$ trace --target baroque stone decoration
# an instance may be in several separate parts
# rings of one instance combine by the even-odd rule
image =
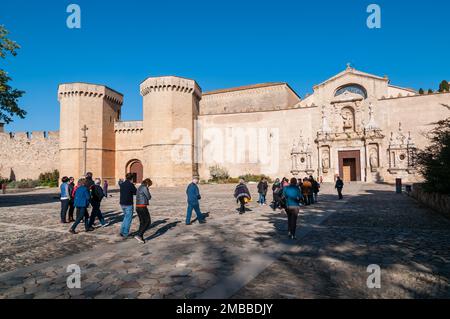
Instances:
[[[389,142],[389,146],[388,150],[389,154],[389,173],[396,174],[400,172],[405,172],[409,174],[414,174],[416,171],[415,156],[417,149],[415,144],[411,136],[411,132],[408,132],[408,136],[405,135],[402,129],[402,123],[400,122],[397,132],[391,132],[391,136]]]
[[[175,76],[150,77],[140,84],[140,92],[143,98],[143,118],[136,121],[122,121],[123,95],[107,86],[83,83],[60,84],[57,97],[60,104],[60,130],[56,132],[7,132],[0,124],[0,176],[17,179],[36,178],[42,173],[58,169],[61,175],[80,177],[87,171],[114,184],[127,173],[132,173],[138,183],[142,177],[151,177],[156,186],[173,186],[187,183],[195,174],[206,180],[210,178],[209,167],[219,165],[228,171],[229,175],[235,177],[245,174],[263,174],[273,177],[312,175],[326,182],[333,182],[338,174],[347,181],[376,182],[394,182],[396,178],[402,178],[407,182],[421,181],[415,166],[415,152],[429,144],[423,133],[433,129],[433,123],[450,116],[450,110],[442,105],[450,105],[450,93],[420,95],[415,90],[392,85],[388,77],[362,72],[349,65],[343,71],[313,87],[313,91],[302,99],[289,84],[281,82],[258,84],[206,92],[193,80]],[[245,138],[237,139],[234,134],[241,131]],[[236,151],[237,143],[242,143],[243,149]],[[257,133],[252,139],[246,130]],[[204,154],[213,154],[213,160]]]
[[[304,174],[309,175],[314,173],[315,171],[312,164],[312,151],[311,144],[310,140],[305,140],[302,133],[301,131],[298,143],[294,141],[293,149],[291,153],[292,165],[292,169],[291,171],[292,175],[296,176],[300,174]]]

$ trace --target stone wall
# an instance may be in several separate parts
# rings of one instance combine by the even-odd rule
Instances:
[[[300,97],[285,83],[268,83],[225,90],[220,90],[212,92],[208,92],[203,94],[200,104],[200,114],[205,115],[243,113],[248,113],[262,111],[268,111],[290,109],[300,101]]]
[[[59,168],[60,161],[59,154],[59,132],[30,132],[25,133],[0,133],[0,176],[4,178],[12,178],[16,180],[27,179],[37,179],[41,173],[49,172]]]
[[[429,207],[445,216],[445,217],[450,218],[450,195],[446,195],[435,193],[428,193],[424,191],[421,184],[413,184],[412,195],[413,197],[423,204]]]
[[[143,164],[143,121],[122,121],[115,123],[115,139],[117,144],[115,156],[115,161],[116,165],[115,170],[116,181],[124,178],[129,164],[134,160],[139,160]]]

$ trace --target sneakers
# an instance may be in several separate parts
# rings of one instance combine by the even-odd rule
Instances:
[[[139,242],[145,244],[145,241],[143,237],[137,235],[133,237]]]
[[[205,224],[207,222],[204,220],[199,220],[200,225],[201,224]]]

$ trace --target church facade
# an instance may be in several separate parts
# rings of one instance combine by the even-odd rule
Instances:
[[[415,90],[393,86],[388,78],[365,73],[348,66],[344,71],[313,88],[313,93],[302,100],[287,83],[268,83],[204,93],[194,80],[171,76],[147,78],[139,87],[143,100],[143,119],[139,121],[121,121],[122,94],[104,86],[82,83],[68,83],[59,86],[58,95],[61,110],[59,140],[59,168],[61,176],[82,176],[87,170],[113,184],[127,173],[133,173],[137,182],[148,176],[159,186],[173,186],[187,183],[195,174],[202,179],[209,180],[212,166],[223,168],[233,177],[249,174],[263,174],[273,177],[301,177],[312,175],[330,183],[339,175],[346,181],[375,182],[393,182],[398,177],[409,183],[422,179],[416,171],[415,154],[417,150],[426,146],[428,142],[425,134],[433,128],[435,122],[450,116],[450,93],[419,95]]]

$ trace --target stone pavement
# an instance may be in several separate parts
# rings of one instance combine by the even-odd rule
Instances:
[[[303,209],[299,221],[298,242],[289,241],[286,237],[286,219],[283,213],[251,203],[252,210],[241,216],[236,213],[232,185],[202,185],[202,210],[211,212],[207,224],[184,225],[185,207],[184,188],[154,189],[150,208],[153,224],[146,234],[148,241],[144,246],[133,239],[122,240],[117,235],[121,219],[116,192],[103,205],[103,210],[112,222],[112,226],[97,229],[94,233],[67,234],[68,225],[58,224],[58,201],[50,190],[29,194],[0,196],[0,298],[265,298],[388,297],[449,297],[450,257],[448,246],[450,242],[450,222],[424,208],[408,197],[394,194],[392,186],[354,184],[346,186],[347,198],[338,202],[331,185],[324,185],[320,203]],[[382,288],[375,291],[366,288],[366,269],[369,264],[379,264],[382,269]],[[82,270],[81,289],[67,289],[67,265],[78,264]],[[255,186],[251,185],[252,194],[256,194]],[[135,219],[132,230],[136,229],[138,223]]]

